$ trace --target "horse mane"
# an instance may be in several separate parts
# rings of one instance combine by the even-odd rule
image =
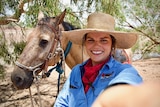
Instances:
[[[65,31],[75,30],[76,29],[81,29],[78,27],[76,27],[70,23],[65,21],[64,22],[63,20],[62,25]],[[53,18],[53,19],[57,17],[44,17],[46,18],[42,18],[41,21],[44,22],[50,22],[51,18]]]
[[[81,29],[77,27],[76,27],[70,23],[68,22],[63,21],[62,24],[64,28],[65,31],[75,30],[76,29]]]

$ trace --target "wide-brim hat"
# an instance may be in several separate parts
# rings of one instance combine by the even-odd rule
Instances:
[[[88,20],[86,21],[88,21],[87,28],[83,29],[80,29],[68,31],[64,31],[62,32],[63,36],[67,36],[71,42],[75,43],[76,44],[82,45],[83,43],[83,38],[86,33],[95,32],[102,32],[113,36],[116,40],[116,48],[128,49],[129,48],[133,46],[136,42],[138,37],[137,33],[133,33],[127,32],[116,31],[114,30],[115,26],[115,21],[113,17],[111,15],[98,12],[95,12],[88,16]]]

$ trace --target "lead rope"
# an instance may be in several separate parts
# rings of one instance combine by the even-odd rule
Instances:
[[[33,100],[31,92],[31,88],[29,88],[29,91],[31,103],[32,107],[34,107],[33,102]]]
[[[39,86],[39,82],[36,82],[37,91],[38,93],[38,97],[40,105],[40,107],[42,107],[42,104],[40,94]],[[31,103],[32,107],[34,107],[33,103],[33,99],[31,91],[31,88],[29,88],[29,91]],[[38,80],[37,79],[37,81],[38,81]]]
[[[42,107],[41,96],[40,96],[39,83],[39,78],[41,78],[42,78],[43,74],[43,73],[42,71],[42,75],[39,77],[39,75],[36,75],[36,71],[40,69],[38,68],[33,71],[33,75],[35,79],[35,84],[37,89],[39,102],[40,103],[40,107]]]
[[[56,71],[59,73],[58,78],[57,89],[58,87],[57,92],[56,99],[58,95],[60,90],[60,81],[61,75],[64,71],[64,77],[65,75],[65,58],[64,51],[61,47],[61,44],[59,44],[58,48],[55,50],[58,52],[60,52],[60,57],[61,55],[60,59],[61,59],[60,63],[57,64]]]
[[[57,68],[57,70],[59,73],[58,84],[58,88],[57,95],[58,95],[60,88],[59,90],[60,80],[60,76],[65,70],[65,58],[64,51],[59,45],[58,48],[55,50],[61,53],[61,64],[60,64],[62,67],[62,69]],[[38,96],[40,107],[42,107],[42,102],[40,94],[39,85],[39,78],[43,78],[43,74],[45,74],[45,71],[44,73],[42,69],[42,75],[36,75],[36,71],[40,70],[40,68],[36,68],[33,72],[33,75],[35,79],[35,83],[37,90]],[[33,107],[34,107],[32,93],[31,94],[31,90],[29,87],[30,98],[32,106]]]
[[[39,104],[40,102],[40,107],[42,107],[42,103],[40,94],[39,85],[39,81],[37,79],[36,84],[38,94]]]
[[[42,78],[43,75],[36,75],[36,71],[40,70],[40,68],[37,68],[33,71],[33,75],[35,79],[35,83],[37,90],[39,102],[39,107],[42,107],[42,103],[40,94],[39,85],[39,78]],[[31,103],[32,107],[34,107],[32,93],[31,92],[31,88],[29,88],[29,91]],[[42,72],[42,74],[43,74],[43,73]]]

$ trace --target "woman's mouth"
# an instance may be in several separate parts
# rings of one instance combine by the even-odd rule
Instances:
[[[91,51],[93,55],[94,54],[97,55],[102,54],[103,51]]]

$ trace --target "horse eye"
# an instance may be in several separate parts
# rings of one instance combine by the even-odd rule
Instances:
[[[47,40],[42,39],[39,44],[39,46],[40,46],[44,48],[47,46],[48,42]]]

